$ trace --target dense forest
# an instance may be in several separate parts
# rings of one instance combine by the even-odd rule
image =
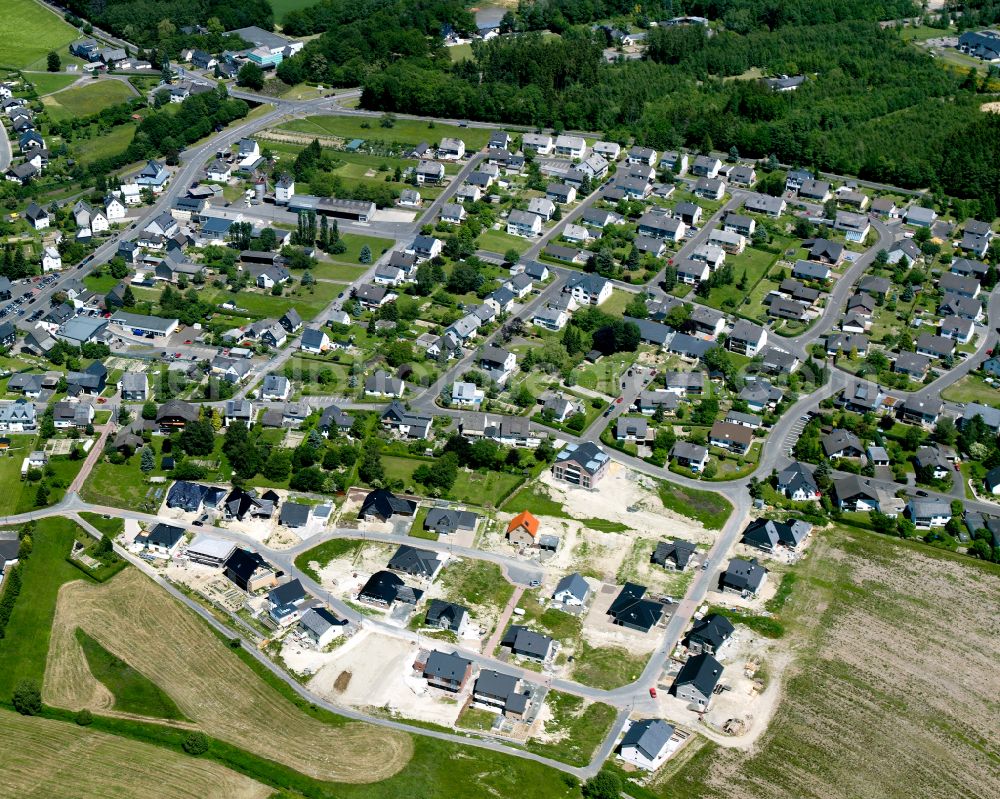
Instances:
[[[362,105],[367,108],[602,132],[615,140],[632,137],[657,148],[685,145],[698,149],[735,147],[741,155],[762,158],[774,154],[783,162],[880,180],[907,187],[933,186],[955,196],[982,200],[986,215],[1000,203],[1000,118],[980,112],[985,80],[944,70],[928,55],[902,41],[895,29],[882,29],[866,20],[752,31],[744,35],[721,29],[711,36],[698,26],[651,29],[646,60],[603,64],[601,38],[584,27],[568,29],[560,38],[543,38],[539,33],[475,43],[472,59],[443,71],[436,64],[399,60],[365,79]],[[807,74],[807,82],[795,92],[774,93],[754,75]]]
[[[183,27],[199,25],[215,28],[219,32],[254,25],[270,30],[273,26],[273,13],[268,0],[66,0],[65,6],[76,15],[135,44],[148,47],[156,45],[165,46]]]

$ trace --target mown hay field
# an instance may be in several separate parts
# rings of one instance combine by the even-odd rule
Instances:
[[[24,717],[9,711],[0,710],[0,738],[3,742],[3,767],[0,771],[0,797],[44,797],[48,799],[200,799],[265,799],[273,794],[273,789],[208,760],[195,758],[151,745],[126,739],[61,722],[34,717]]]
[[[75,710],[84,707],[107,712],[112,698],[91,674],[75,634],[78,627],[161,688],[190,720],[206,733],[320,780],[366,783],[387,779],[405,766],[413,752],[409,735],[357,722],[334,727],[303,713],[263,681],[192,613],[136,569],[128,569],[103,585],[70,582],[60,589],[42,694],[48,704]]]

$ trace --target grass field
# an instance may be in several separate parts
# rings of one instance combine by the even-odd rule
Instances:
[[[501,509],[506,512],[517,513],[528,508],[537,515],[543,515],[561,518],[571,518],[561,503],[552,499],[545,487],[537,483],[529,483],[511,496],[503,505]]]
[[[621,352],[602,357],[595,363],[583,362],[573,373],[577,383],[584,388],[600,392],[612,397],[617,397],[620,391],[621,375],[636,361],[636,352]],[[607,308],[602,304],[601,310],[607,312]],[[610,304],[614,297],[604,305]]]
[[[490,229],[483,232],[479,237],[477,243],[479,249],[503,255],[510,249],[514,249],[519,253],[523,253],[531,247],[532,241],[523,237],[511,235],[501,230],[494,230]]]
[[[490,506],[499,497],[505,496],[522,478],[518,475],[504,472],[482,471],[472,471],[460,469],[454,484],[447,496],[458,501],[483,506]],[[408,486],[414,485],[412,476],[414,471],[428,461],[404,457],[383,455],[382,460],[387,480],[401,480]]]
[[[82,164],[86,164],[124,152],[131,144],[136,127],[133,123],[115,126],[106,134],[89,139],[77,139],[72,144],[72,149]]]
[[[454,45],[447,48],[452,61],[457,62],[469,59],[472,57],[472,48],[471,43],[464,43],[462,44]]]
[[[124,529],[124,520],[118,517],[106,518],[103,515],[84,511],[80,513],[80,517],[107,536],[114,537],[122,533]]]
[[[91,115],[111,106],[124,102],[135,95],[125,83],[115,80],[104,80],[69,89],[44,98],[43,102],[49,115],[56,121]]]
[[[55,73],[30,73],[26,77],[33,85],[37,94],[42,96],[61,89],[72,84],[80,78],[79,74]]]
[[[183,716],[173,701],[151,681],[127,663],[115,656],[79,628],[76,632],[76,638],[81,647],[91,674],[113,695],[112,708],[122,712],[181,721]]]
[[[967,375],[941,392],[942,398],[953,402],[974,402],[990,406],[1000,407],[1000,389],[987,383],[981,378],[975,375]]]
[[[181,712],[210,735],[297,770],[314,778],[334,781],[375,782],[392,776],[407,763],[413,750],[410,736],[356,723],[333,727],[299,711],[244,663],[190,611],[133,568],[98,587],[79,582],[68,585],[60,592],[44,689],[47,703],[75,709],[93,702],[94,680],[80,665],[83,658],[74,630],[81,628],[101,645],[148,677],[175,701]],[[348,758],[341,756],[346,750],[353,754]],[[147,623],[155,615],[156,625]]]
[[[0,0],[6,32],[3,36],[3,45],[0,49],[0,66],[9,66],[17,68],[28,68],[40,59],[44,61],[48,51],[55,50],[63,55],[67,45],[78,37],[77,31],[58,16],[32,0]]]
[[[659,496],[665,507],[678,513],[701,522],[708,529],[721,529],[731,514],[732,507],[728,500],[716,493],[683,487],[663,480],[658,487]]]
[[[347,247],[344,253],[328,256],[333,260],[341,264],[359,265],[360,252],[365,245],[369,245],[372,255],[372,262],[378,259],[383,252],[393,246],[393,240],[382,237],[345,233],[340,236]],[[330,278],[334,279],[345,279],[343,278]],[[360,266],[367,268],[364,264]]]
[[[21,466],[23,457],[27,456],[35,437],[31,435],[14,435],[8,436],[11,440],[10,450],[0,457],[0,515],[6,516],[17,513],[20,507],[22,494],[27,490],[34,496],[34,488],[29,488],[30,484],[21,480]]]
[[[504,577],[499,566],[489,562],[474,560],[465,560],[449,566],[443,571],[440,581],[445,590],[445,595],[449,600],[461,603],[466,602],[477,606],[497,609],[505,606],[512,596],[514,588]]]
[[[270,4],[273,10],[275,19],[279,23],[283,22],[286,16],[289,12],[303,9],[315,5],[314,0],[271,0]]]
[[[818,537],[806,559],[795,567],[798,578],[782,614],[794,639],[795,660],[790,667],[782,699],[769,728],[750,753],[706,743],[687,752],[658,785],[657,795],[674,799],[720,799],[731,796],[734,784],[745,799],[775,799],[871,797],[886,799],[933,796],[937,799],[1000,795],[1000,745],[993,729],[998,710],[997,641],[992,627],[1000,609],[1000,567],[861,531],[834,530]],[[955,635],[955,619],[962,619],[962,635]]]
[[[397,119],[392,128],[381,128],[378,120],[349,117],[326,116],[310,116],[303,119],[293,120],[281,126],[286,130],[322,136],[329,136],[347,139],[359,138],[414,146],[424,141],[432,144],[444,137],[462,138],[468,150],[478,150],[485,146],[489,139],[489,130],[485,128],[466,128],[440,123],[431,123],[415,120]]]
[[[573,680],[595,688],[610,690],[631,683],[640,676],[648,658],[642,655],[635,656],[623,647],[592,647],[581,641],[574,657]]]
[[[4,768],[0,773],[0,795],[11,797],[45,797],[49,799],[97,799],[101,797],[127,797],[131,799],[187,799],[212,796],[230,799],[266,799],[274,793],[271,788],[210,761],[172,752],[150,744],[134,741],[63,722],[40,718],[25,717],[6,710],[0,710],[0,735],[4,742]]]
[[[82,572],[66,561],[78,528],[70,519],[48,518],[37,522],[33,537],[33,551],[24,563],[22,573],[22,591],[10,617],[4,638],[0,640],[0,700],[9,701],[13,687],[20,679],[31,679],[41,684],[49,646],[50,630],[55,611],[58,592],[63,583],[82,577]]]

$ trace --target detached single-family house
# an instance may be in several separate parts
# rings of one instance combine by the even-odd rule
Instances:
[[[710,702],[723,671],[723,665],[708,653],[702,653],[689,658],[678,673],[671,688],[671,692],[680,699],[696,706],[701,709],[707,708]]]

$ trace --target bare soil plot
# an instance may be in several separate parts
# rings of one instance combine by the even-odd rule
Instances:
[[[835,531],[821,533],[808,557],[796,567],[800,575],[784,613],[795,660],[788,668],[784,694],[771,726],[750,753],[706,744],[666,774],[657,792],[672,799],[730,797],[735,784],[746,799],[839,798],[864,796],[872,799],[929,796],[941,799],[1000,795],[1000,741],[994,731],[1000,708],[996,619],[1000,613],[1000,568],[866,533]]]
[[[56,611],[44,690],[46,703],[75,709],[90,706],[105,708],[107,699],[95,693],[93,676],[80,663],[81,654],[73,632],[79,626],[111,652],[147,676],[176,702],[181,711],[209,734],[320,779],[361,783],[383,780],[401,769],[413,753],[409,736],[354,722],[336,728],[304,715],[260,679],[191,613],[136,570],[129,569],[103,585],[93,586],[76,581],[61,588]]]
[[[49,799],[102,799],[109,796],[118,799],[201,799],[209,796],[219,799],[265,799],[273,794],[273,789],[210,761],[179,754],[154,746],[55,721],[0,711],[0,737],[3,741],[4,767],[0,772],[0,795],[11,797],[43,797]]]

